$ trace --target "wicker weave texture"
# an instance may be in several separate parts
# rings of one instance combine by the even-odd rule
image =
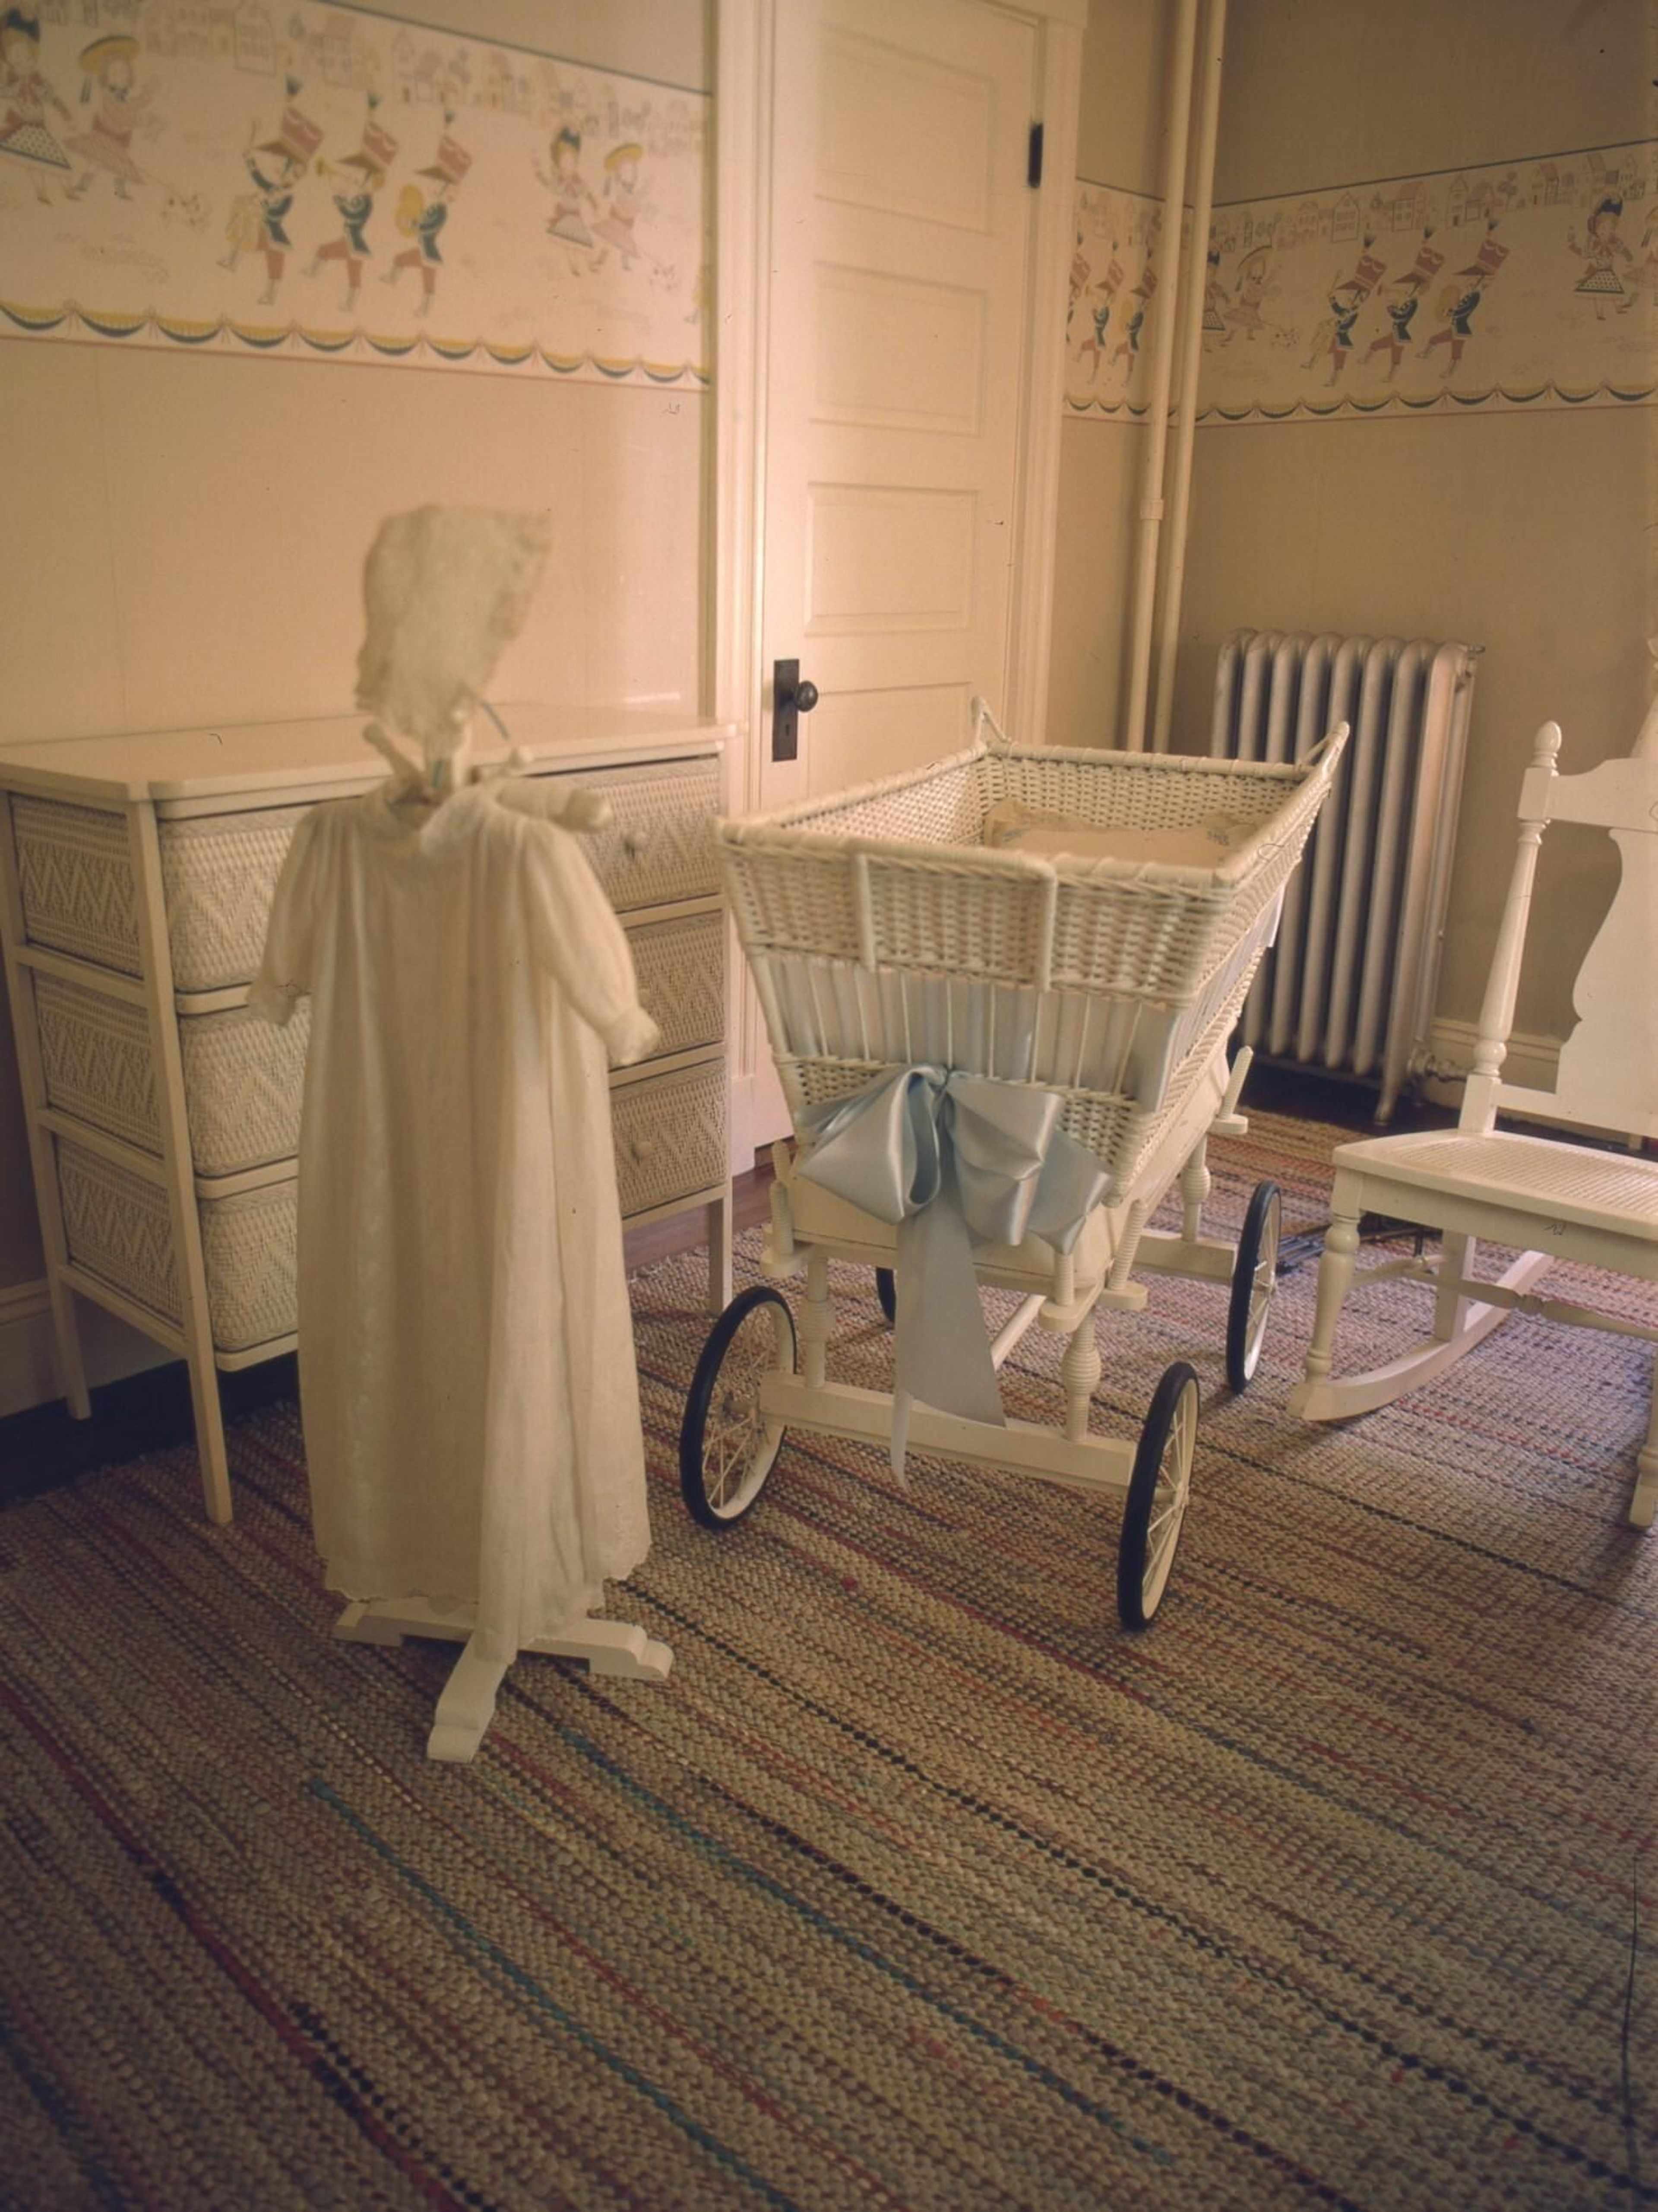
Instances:
[[[310,1019],[310,1000],[301,999],[286,1026],[276,1027],[241,1009],[179,1020],[179,1030],[192,1155],[197,1173],[210,1176],[225,1176],[293,1157],[298,1147],[305,1060]]]
[[[249,981],[258,971],[276,883],[295,830],[309,809],[299,806],[165,822],[159,831],[174,987],[182,992],[213,989]]]
[[[58,1177],[71,1260],[175,1327],[180,1324],[182,1310],[167,1194],[160,1186],[66,1139],[58,1146]],[[220,1352],[238,1352],[291,1334],[295,1327],[296,1184],[292,1177],[251,1192],[198,1203],[213,1342]]]
[[[199,1211],[214,1343],[220,1351],[240,1351],[292,1334],[297,1324],[297,1182],[290,1178],[231,1197],[200,1202]]]
[[[624,1088],[612,1093],[613,1132],[621,1211],[625,1217],[666,1204],[686,1193],[722,1183],[726,1175],[726,1069],[723,1061]]]
[[[159,1185],[65,1139],[56,1145],[58,1180],[70,1260],[176,1326],[182,1316],[179,1285],[173,1250],[167,1194]]]
[[[709,758],[603,774],[591,779],[591,788],[602,792],[611,805],[613,820],[607,830],[591,833],[583,841],[611,904],[622,911],[707,896],[719,889],[719,870],[713,835],[720,795],[720,764]]]
[[[745,951],[811,953],[919,974],[971,975],[1017,986],[1087,991],[1173,1007],[1193,1005],[1283,892],[1328,785],[1326,777],[1300,769],[1140,755],[975,752],[833,801],[724,830],[726,878]],[[1227,864],[1212,872],[1101,862],[1052,865],[980,845],[985,814],[1003,797],[1103,827],[1187,828],[1218,812],[1258,829]]]
[[[1155,756],[978,750],[835,799],[722,828],[722,849],[740,937],[758,978],[774,1048],[792,1110],[859,1090],[879,1073],[923,1060],[1061,1091],[1066,1127],[1100,1158],[1119,1197],[1231,1029],[1281,909],[1283,892],[1329,787],[1328,771]],[[1218,814],[1255,827],[1213,871],[1110,862],[1054,864],[978,844],[988,808],[1008,796],[1033,809],[1114,828],[1189,827]]]
[[[10,803],[25,930],[28,941],[134,975],[142,971],[133,878],[125,816],[61,802],[14,797]]]
[[[716,912],[639,927],[629,934],[640,1000],[661,1032],[660,1053],[665,1055],[720,1042],[725,1030],[725,916]]]
[[[51,1106],[155,1155],[161,1152],[160,1117],[148,1018],[143,1009],[47,975],[39,975],[34,985],[39,1039],[47,1102]]]

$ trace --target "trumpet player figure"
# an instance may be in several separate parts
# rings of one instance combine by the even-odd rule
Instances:
[[[365,264],[372,252],[366,230],[374,206],[374,197],[383,187],[398,149],[396,141],[371,118],[365,125],[361,148],[337,165],[319,158],[317,167],[319,175],[339,181],[331,198],[341,223],[341,234],[319,247],[305,273],[310,277],[320,274],[324,263],[343,262],[347,283],[342,309],[349,315],[356,308]]]

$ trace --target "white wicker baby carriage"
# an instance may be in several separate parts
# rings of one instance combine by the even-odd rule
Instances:
[[[729,1528],[752,1510],[790,1426],[918,1448],[1088,1488],[1127,1488],[1117,1577],[1120,1618],[1142,1627],[1162,1599],[1185,1510],[1199,1416],[1196,1373],[1178,1361],[1161,1378],[1137,1444],[1089,1434],[1090,1406],[1102,1368],[1092,1327],[1095,1308],[1143,1306],[1134,1266],[1230,1283],[1228,1379],[1240,1389],[1254,1373],[1276,1275],[1278,1193],[1259,1187],[1237,1248],[1200,1235],[1208,1133],[1245,1127],[1235,1110],[1248,1055],[1229,1068],[1224,1048],[1345,740],[1344,726],[1298,765],[1259,765],[1170,756],[985,746],[835,798],[719,827],[726,880],[797,1133],[795,1146],[779,1146],[763,1272],[775,1280],[805,1273],[801,1322],[768,1284],[739,1293],[714,1327],[693,1379],[681,1435],[681,1480],[689,1510],[708,1527]],[[984,1358],[981,1321],[910,1356],[923,1377],[981,1364],[991,1401],[925,1384],[887,1395],[827,1379],[829,1258],[873,1265],[890,1316],[896,1256],[899,1382],[911,1344],[939,1330],[939,1262],[914,1257],[942,1214],[970,1214],[976,1198],[981,1216],[947,1232],[975,1307],[976,1282],[1023,1295]],[[1031,1323],[1066,1335],[1063,1428],[1002,1419],[993,1372]],[[987,847],[987,822],[1048,823],[1049,849],[1088,824],[1090,859]],[[1178,1176],[1184,1206],[1181,1235],[1148,1235],[1145,1223]]]

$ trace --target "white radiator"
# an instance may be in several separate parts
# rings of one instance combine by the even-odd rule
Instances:
[[[1461,644],[1237,630],[1224,641],[1218,665],[1210,750],[1213,756],[1271,761],[1301,758],[1335,722],[1347,720],[1353,733],[1329,799],[1288,891],[1276,946],[1264,959],[1245,1006],[1238,1034],[1260,1054],[1377,1082],[1377,1121],[1387,1122],[1401,1088],[1427,1061],[1478,647]]]

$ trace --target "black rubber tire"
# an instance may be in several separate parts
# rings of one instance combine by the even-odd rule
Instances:
[[[719,1531],[734,1527],[751,1512],[773,1471],[786,1433],[781,1430],[764,1471],[752,1490],[734,1510],[724,1510],[709,1498],[704,1475],[704,1447],[708,1414],[721,1370],[732,1341],[749,1316],[762,1304],[778,1308],[786,1322],[791,1348],[799,1356],[793,1315],[786,1300],[769,1285],[755,1285],[733,1298],[715,1322],[705,1343],[689,1384],[679,1441],[679,1463],[682,1495],[688,1510],[702,1526]]]
[[[891,1269],[878,1267],[874,1270],[877,1297],[883,1313],[889,1325],[896,1323],[896,1299],[895,1272]]]
[[[1135,1632],[1147,1626],[1159,1607],[1168,1582],[1166,1571],[1147,1606],[1145,1586],[1151,1520],[1166,1445],[1186,1393],[1199,1393],[1199,1379],[1189,1362],[1173,1363],[1161,1376],[1143,1425],[1126,1503],[1117,1561],[1118,1617],[1124,1629]],[[1177,1522],[1169,1552],[1169,1568],[1179,1540],[1181,1522]],[[1193,1449],[1195,1446],[1195,1420],[1201,1405],[1194,1406]]]
[[[1262,1316],[1260,1334],[1252,1349],[1248,1340],[1254,1278],[1265,1242],[1270,1237],[1274,1256],[1281,1241],[1282,1199],[1278,1185],[1265,1180],[1254,1187],[1239,1239],[1232,1279],[1227,1326],[1225,1352],[1228,1385],[1236,1395],[1247,1390],[1256,1372],[1268,1316]]]

